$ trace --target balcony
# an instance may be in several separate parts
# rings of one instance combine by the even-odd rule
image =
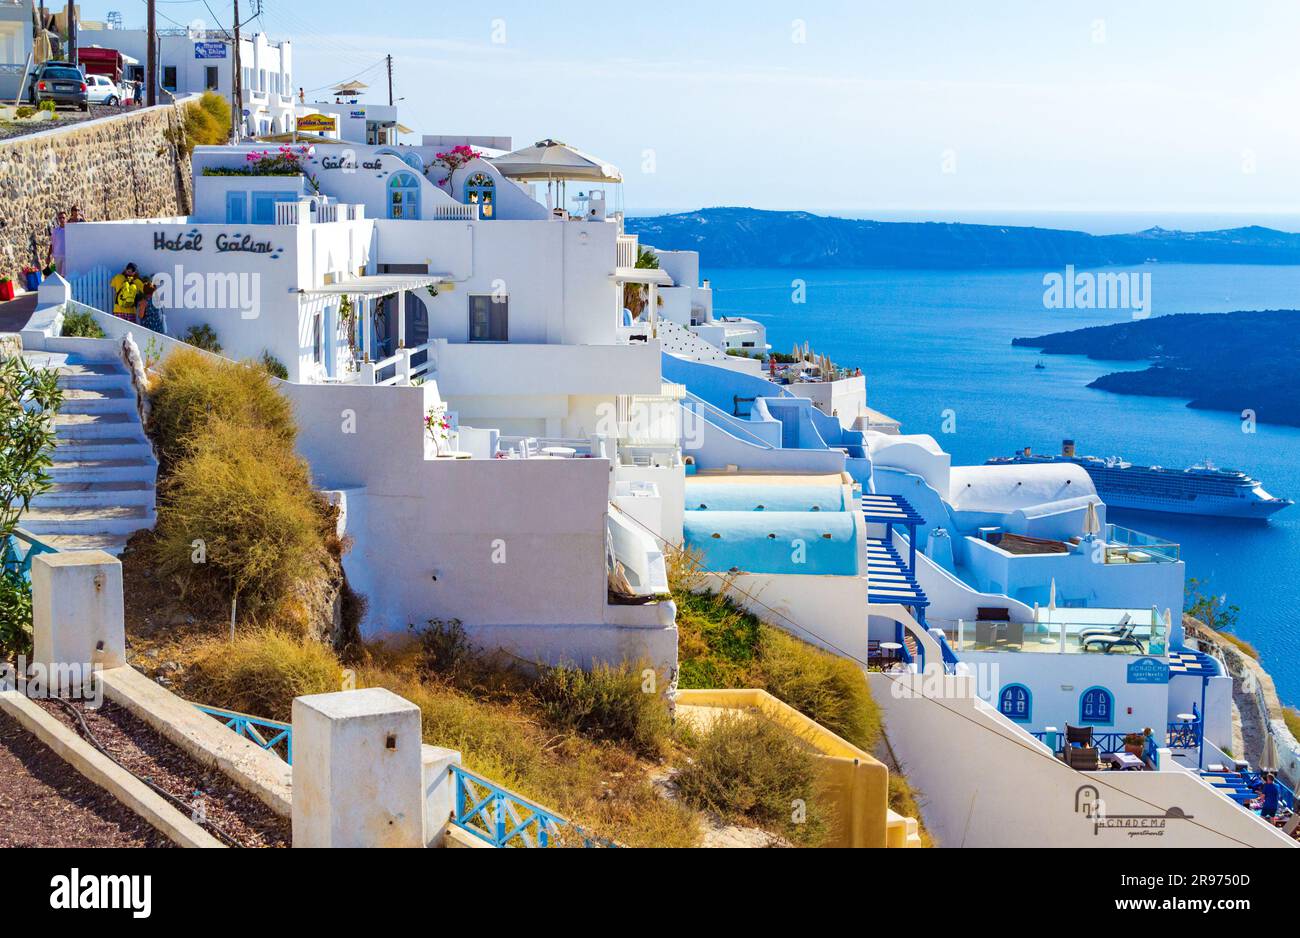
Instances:
[[[945,629],[945,634],[958,654],[965,652],[999,652],[1053,654],[1102,654],[1144,656],[1166,654],[1168,646],[1168,624],[1150,609],[1064,608],[1039,611],[1037,620],[1029,622],[992,621],[959,622]]]
[[[635,268],[639,254],[639,238],[635,235],[618,234],[617,243],[616,268]]]
[[[1160,538],[1114,524],[1108,524],[1105,533],[1105,563],[1110,564],[1145,563],[1177,563],[1180,558],[1180,545]]]

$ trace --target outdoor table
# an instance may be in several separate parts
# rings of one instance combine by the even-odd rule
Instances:
[[[576,454],[576,449],[563,446],[551,446],[542,448],[542,452],[546,455],[561,458],[573,458]]]
[[[889,665],[896,662],[898,658],[898,652],[902,650],[902,645],[895,642],[883,642],[879,645],[882,655],[882,670],[888,669]]]
[[[1107,760],[1117,769],[1123,771],[1136,771],[1141,770],[1144,766],[1142,760],[1130,753],[1126,752],[1116,752],[1107,756]]]

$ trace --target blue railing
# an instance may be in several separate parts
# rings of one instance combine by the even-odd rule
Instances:
[[[262,719],[238,712],[195,704],[197,709],[222,721],[228,728],[252,741],[260,747],[282,756],[288,764],[292,765],[292,724]],[[276,748],[283,743],[283,754]]]
[[[560,816],[536,805],[500,786],[457,765],[451,765],[450,771],[455,783],[455,802],[451,823],[470,834],[496,847],[546,848],[552,846],[561,828],[571,827],[586,847],[614,847],[613,843],[592,838]]]
[[[1200,747],[1202,728],[1201,721],[1197,720],[1190,723],[1179,722],[1169,723],[1167,729],[1167,747],[1173,749],[1195,749]],[[1093,731],[1091,745],[1101,753],[1107,755],[1122,751],[1125,747],[1124,737],[1141,733],[1099,732]],[[1052,733],[1038,732],[1032,734],[1038,739],[1055,748],[1057,752],[1063,751],[1067,735],[1060,730]]]
[[[22,529],[16,529],[0,543],[0,565],[6,574],[20,578],[26,583],[30,583],[30,574],[32,559],[40,554],[57,552],[57,549],[42,542]]]
[[[1202,746],[1203,721],[1198,719],[1188,722],[1170,722],[1167,727],[1167,741],[1170,749],[1198,749]]]

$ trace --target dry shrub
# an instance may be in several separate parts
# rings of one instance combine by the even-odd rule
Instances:
[[[630,666],[626,663],[615,668],[599,662],[589,672],[573,665],[541,666],[532,693],[546,721],[558,731],[580,733],[590,738],[626,744],[641,755],[656,756],[663,752],[672,733],[671,719],[657,678],[647,686],[642,678],[649,666]]]
[[[827,652],[774,628],[762,627],[761,660],[767,690],[776,697],[851,743],[867,751],[873,750],[881,735],[882,718],[860,667],[852,661]]]
[[[186,692],[199,703],[238,711],[263,718],[287,721],[291,718],[292,701],[295,696],[337,692],[342,689],[342,667],[331,650],[313,639],[294,636],[273,629],[254,629],[238,635],[233,642],[226,638],[211,638],[195,648],[186,677]]]
[[[291,449],[297,435],[291,404],[276,388],[273,381],[263,368],[253,365],[222,362],[193,349],[177,349],[162,362],[158,378],[151,391],[150,429],[166,471],[175,460],[181,458],[194,438],[205,434],[210,422],[220,419],[265,431],[278,449]]]
[[[155,558],[159,572],[203,599],[227,601],[237,595],[241,609],[254,614],[287,598],[296,582],[325,575],[324,516],[306,465],[270,430],[214,418],[191,440],[167,480],[159,504]]]
[[[696,747],[692,760],[674,779],[678,793],[687,804],[737,822],[753,824],[778,833],[801,845],[816,846],[824,842],[830,832],[830,800],[823,794],[817,758],[790,732],[756,714],[727,712],[719,717]]]

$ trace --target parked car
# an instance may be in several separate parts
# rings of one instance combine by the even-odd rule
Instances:
[[[90,104],[102,104],[110,106],[116,106],[122,103],[127,94],[107,76],[95,74],[86,75],[87,99]]]
[[[35,106],[46,100],[50,100],[56,105],[76,106],[83,111],[89,110],[88,87],[85,76],[77,66],[66,62],[47,62],[38,66],[31,82],[29,96],[31,103]]]

